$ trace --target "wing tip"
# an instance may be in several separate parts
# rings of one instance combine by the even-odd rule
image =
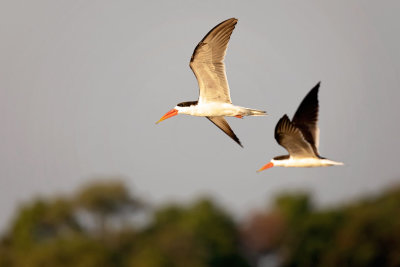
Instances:
[[[287,114],[284,114],[279,120],[276,125],[275,130],[276,133],[277,131],[277,130],[280,126],[281,124],[285,124],[290,123],[290,120]]]
[[[318,93],[321,83],[321,81],[320,81],[310,90],[313,91],[317,91]]]
[[[232,135],[231,135],[227,133],[229,137],[230,136],[241,148],[244,148],[240,140],[233,131],[234,130],[230,130],[232,131]]]
[[[203,38],[197,45],[194,50],[191,57],[190,61],[189,66],[191,66],[190,64],[195,61],[196,52],[203,44],[203,42],[211,33],[222,25],[224,25],[223,28],[229,27],[227,28],[232,28],[232,30],[230,33],[228,40],[229,40],[230,36],[232,33],[239,19],[232,17],[221,22],[212,28]]]
[[[234,17],[230,18],[230,20],[234,21],[236,24],[238,21],[238,19]]]
[[[244,147],[241,143],[239,139],[237,142],[241,148],[245,148]]]
[[[290,121],[290,120],[287,114],[284,114],[279,121],[283,120],[287,120]]]
[[[205,117],[209,120],[216,126],[232,139],[234,141],[238,144],[243,148],[243,146],[240,141],[239,139],[231,128],[228,123],[224,117],[207,117],[209,116]]]
[[[226,22],[231,21],[235,23],[239,22],[238,21],[238,19],[234,17],[232,17],[230,18],[225,20],[220,23],[221,24]]]

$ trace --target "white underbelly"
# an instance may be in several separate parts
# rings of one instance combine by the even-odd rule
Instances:
[[[285,167],[316,167],[327,166],[338,165],[342,165],[344,164],[340,162],[336,162],[328,159],[312,158],[291,158],[289,159],[281,162],[280,166]]]
[[[246,108],[241,107],[232,105],[233,104],[225,103],[209,103],[205,104],[201,104],[197,105],[195,109],[192,110],[190,115],[197,116],[230,116],[245,115]]]

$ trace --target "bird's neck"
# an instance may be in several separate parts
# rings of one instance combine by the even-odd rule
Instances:
[[[179,114],[194,115],[196,114],[197,110],[197,105],[189,105],[191,106],[181,107],[178,106],[174,108],[177,109]]]
[[[284,158],[286,159],[272,159],[271,162],[272,162],[274,166],[286,167],[289,163],[289,158]]]

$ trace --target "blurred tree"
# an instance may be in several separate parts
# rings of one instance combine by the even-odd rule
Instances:
[[[6,234],[0,244],[0,266],[97,266],[123,266],[125,260],[128,256],[127,252],[131,250],[135,234],[132,228],[115,228],[105,240],[103,233],[95,235],[85,226],[80,218],[80,210],[86,210],[89,215],[96,218],[101,217],[101,227],[105,226],[105,221],[113,216],[122,217],[134,214],[141,205],[140,201],[131,197],[122,183],[113,181],[104,182],[87,185],[75,198],[38,199],[21,207],[10,229]],[[99,237],[103,238],[102,242],[97,241]]]
[[[80,232],[80,227],[75,218],[73,206],[71,204],[67,199],[61,198],[47,201],[39,199],[30,204],[23,206],[16,218],[11,229],[10,238],[13,246],[16,246],[22,248],[28,247],[35,243],[63,234],[67,235],[72,232]]]
[[[285,193],[278,196],[275,201],[275,207],[284,217],[287,223],[289,228],[295,225],[302,220],[311,212],[312,208],[309,195],[305,193],[289,194]]]
[[[284,266],[322,266],[326,267],[341,266],[361,267],[378,266],[400,266],[400,188],[398,187],[376,198],[369,198],[353,204],[336,209],[321,211],[295,212],[302,216],[292,216],[292,226],[288,229],[282,250],[284,259]]]
[[[160,209],[155,213],[154,220],[145,231],[141,240],[137,244],[132,255],[131,266],[152,266],[156,267],[171,266],[181,267],[188,266],[198,267],[207,266],[248,266],[240,254],[238,249],[239,245],[238,234],[235,225],[228,215],[218,208],[209,200],[204,199],[187,208],[174,205],[165,207]]]
[[[137,199],[131,196],[128,190],[120,180],[112,179],[114,180],[105,180],[90,184],[82,188],[79,192],[76,198],[76,203],[77,207],[90,213],[95,219],[97,232],[98,231],[102,237],[107,230],[107,223],[111,218],[116,216],[122,218],[126,215],[138,210],[138,209],[143,207],[143,203]]]
[[[347,266],[394,266],[400,266],[400,187],[391,190],[382,196],[364,201],[349,207],[344,210],[346,217],[346,222],[340,229],[334,239],[336,249],[326,252],[324,266],[336,266],[340,265]]]
[[[101,182],[85,186],[78,194],[70,198],[36,199],[31,203],[21,206],[9,229],[0,240],[0,267],[62,267],[67,266],[90,267],[112,266],[119,267],[141,266],[158,267],[213,267],[226,266],[235,267],[250,266],[242,256],[241,248],[244,247],[255,255],[259,255],[272,252],[272,261],[253,261],[255,267],[258,262],[264,262],[292,267],[313,266],[331,267],[336,266],[387,266],[391,267],[400,266],[400,187],[394,188],[380,196],[363,200],[359,202],[333,209],[316,210],[312,207],[308,194],[285,194],[278,197],[272,211],[259,213],[253,216],[240,229],[242,239],[240,243],[238,227],[227,213],[208,199],[202,199],[188,206],[170,205],[155,210],[152,219],[144,226],[140,228],[119,224],[115,227],[106,227],[112,219],[135,215],[144,202],[132,197],[121,181]],[[94,233],[82,218],[82,210],[92,220],[97,222]]]
[[[79,267],[115,266],[111,260],[110,254],[104,244],[90,239],[84,236],[79,236],[73,235],[66,238],[59,238],[36,244],[28,253],[18,254],[14,259],[14,266],[23,267],[45,267],[49,266],[54,267],[68,267],[72,266]]]
[[[0,241],[0,267],[8,267],[13,266],[13,256],[12,258],[13,251],[12,247],[11,247],[9,238],[6,236],[7,237],[3,237]]]
[[[293,236],[296,236],[295,231],[299,223],[303,221],[312,211],[310,200],[308,195],[304,193],[291,194],[285,193],[278,196],[275,200],[275,204],[271,212],[260,212],[255,214],[241,226],[242,242],[248,258],[253,265],[257,265],[260,259],[268,255],[276,259],[278,254],[281,254],[281,258],[288,254],[288,249],[294,241],[291,240]],[[279,260],[274,260],[277,265]]]
[[[0,266],[11,267],[15,266],[22,267],[50,266],[54,267],[75,266],[89,267],[110,266],[122,267],[135,266],[152,266],[157,267],[168,266],[191,266],[195,267],[216,266],[248,266],[240,254],[238,235],[235,224],[228,215],[209,200],[201,200],[188,207],[173,205],[161,208],[154,213],[153,219],[146,227],[139,231],[129,227],[107,227],[107,222],[116,217],[132,216],[142,206],[142,202],[132,197],[122,183],[118,181],[103,181],[86,186],[71,198],[47,199],[40,199],[21,208],[10,230],[4,237],[0,245]],[[91,231],[87,224],[87,217],[97,222],[96,231]],[[82,210],[86,214],[82,219]]]
[[[343,217],[340,212],[330,211],[324,212],[314,212],[305,217],[303,217],[301,221],[297,221],[296,225],[292,220],[292,228],[288,230],[285,242],[281,249],[284,262],[283,266],[296,266],[300,267],[311,266],[324,266],[323,261],[324,253],[336,249],[333,239],[335,235],[342,225]]]
[[[270,212],[261,212],[253,214],[246,222],[241,225],[241,234],[242,244],[249,255],[250,258],[257,258],[261,255],[266,254],[272,252],[276,250],[280,247],[284,234],[287,230],[286,229],[286,224],[282,215],[278,210],[275,210]]]

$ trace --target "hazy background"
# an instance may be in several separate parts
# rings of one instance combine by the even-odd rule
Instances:
[[[8,222],[16,205],[38,194],[52,194],[71,191],[96,176],[123,175],[131,188],[155,203],[173,200],[184,201],[206,194],[210,194],[239,217],[256,207],[263,206],[278,193],[284,190],[310,190],[320,205],[332,205],[370,193],[376,193],[400,180],[398,157],[400,128],[398,124],[399,118],[400,32],[399,1],[337,1],[326,3],[315,1],[260,1],[256,2],[210,1],[0,1],[0,230]],[[228,119],[244,146],[243,150],[207,120],[181,115],[155,125],[155,121],[179,102],[198,99],[197,82],[188,65],[194,47],[212,27],[231,16],[240,19],[232,35],[226,58],[227,71],[233,104],[267,110],[270,116],[262,118]],[[255,171],[275,156],[287,153],[274,141],[273,131],[277,121],[285,112],[291,117],[306,94],[318,81],[322,81],[320,91],[320,155],[345,163],[344,167],[301,169],[274,168],[259,174]]]

